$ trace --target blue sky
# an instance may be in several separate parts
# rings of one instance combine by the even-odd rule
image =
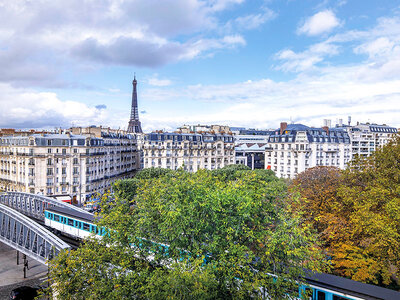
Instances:
[[[353,121],[384,123],[400,128],[400,1],[344,0],[313,1],[309,0],[161,0],[33,1],[0,1],[0,119],[0,127],[43,128],[96,125],[126,128],[129,117],[133,74],[137,75],[140,117],[145,131],[157,129],[172,130],[181,125],[203,123],[260,128],[277,128],[281,121],[301,123],[312,126],[321,126],[324,119],[345,119],[351,114]]]

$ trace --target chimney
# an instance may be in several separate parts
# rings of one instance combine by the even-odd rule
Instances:
[[[282,135],[284,131],[285,131],[287,127],[287,123],[285,122],[281,122],[280,125],[280,134]]]
[[[323,122],[324,120],[323,125],[325,127],[331,127],[331,120],[329,119],[324,119]]]
[[[327,134],[328,136],[329,134],[329,127],[327,126],[323,126],[322,128]]]

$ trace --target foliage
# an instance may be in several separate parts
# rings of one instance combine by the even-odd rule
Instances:
[[[317,231],[324,242],[324,247],[329,247],[331,235],[340,224],[345,224],[346,220],[341,215],[337,214],[337,209],[342,205],[342,201],[338,195],[338,190],[343,181],[341,170],[335,167],[317,166],[299,174],[292,182],[289,188],[290,192],[296,194],[297,191],[301,194],[301,198],[293,197],[291,204],[293,212],[304,212],[303,216],[303,220],[310,225]]]
[[[251,170],[248,166],[242,165],[237,165],[233,164],[235,165],[228,165],[220,169],[212,170],[212,174],[222,180],[234,180],[241,177],[246,172]],[[263,179],[269,181],[269,179],[273,180],[277,179],[276,178],[273,171],[269,170],[255,170],[252,172],[256,174],[260,177],[263,177]]]
[[[319,168],[311,169],[299,175],[290,191],[299,191],[304,201],[293,204],[294,211],[304,211],[303,220],[318,230],[326,253],[332,258],[333,269],[335,274],[348,277],[358,281],[378,284],[400,290],[400,285],[395,283],[400,276],[400,137],[397,136],[392,142],[377,151],[368,158],[358,158],[352,162],[348,169],[342,172],[331,168]]]
[[[129,193],[123,193],[126,186],[123,182],[116,186],[117,194],[113,202],[103,201],[104,210],[99,225],[109,228],[108,233],[101,241],[93,239],[76,251],[62,253],[52,262],[51,273],[60,299],[82,299],[86,297],[93,299],[137,298],[142,299],[241,299],[261,296],[261,292],[267,292],[272,299],[283,299],[289,296],[302,280],[303,268],[320,269],[321,256],[314,246],[315,240],[307,227],[299,226],[298,218],[290,218],[286,211],[286,184],[268,172],[257,172],[245,170],[228,171],[229,177],[219,172],[199,171],[194,174],[179,170],[168,172],[155,178],[137,178],[135,195],[132,199]]]
[[[148,179],[157,178],[161,176],[164,176],[173,172],[173,171],[169,169],[157,168],[147,168],[139,171],[133,178],[124,180],[120,180],[114,183],[113,189],[115,193],[118,198],[123,199],[129,200],[133,199],[136,194],[137,187],[140,180],[144,179]]]

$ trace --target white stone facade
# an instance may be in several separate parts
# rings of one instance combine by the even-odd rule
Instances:
[[[132,177],[138,169],[139,160],[136,142],[133,136],[124,134],[118,134],[111,132],[100,132],[101,137],[97,137],[93,134],[87,133],[83,135],[68,134],[46,134],[40,135],[0,137],[0,190],[11,191],[19,191],[33,193],[42,193],[46,195],[70,195],[79,201],[83,201],[97,192],[102,193],[109,189],[115,180]]]
[[[391,138],[398,132],[396,128],[385,125],[369,124],[360,124],[353,126],[346,126],[345,128],[348,132],[350,136],[352,148],[352,157],[355,158],[358,154],[358,156],[367,157],[371,155],[378,148],[383,146],[388,143]]]
[[[227,165],[234,164],[234,143],[232,135],[216,134],[194,134],[157,132],[145,135],[141,148],[143,155],[144,168],[151,168],[151,167],[172,169],[175,170],[181,167],[188,171],[195,172],[200,169],[207,169],[211,170],[221,168]]]
[[[342,129],[316,128],[309,127],[299,124],[294,124],[288,125],[282,122],[281,128],[269,137],[269,144],[270,148],[267,148],[265,154],[265,168],[273,170],[278,177],[289,178],[293,178],[299,173],[316,166],[333,166],[344,169],[351,158],[351,148],[350,139],[346,131]]]

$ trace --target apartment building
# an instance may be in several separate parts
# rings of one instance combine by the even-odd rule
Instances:
[[[47,195],[70,195],[79,201],[83,201],[89,198],[96,192],[102,193],[109,189],[115,180],[132,177],[138,169],[139,157],[134,137],[121,131],[105,129],[98,127],[89,127],[87,128],[74,128],[57,133],[45,134],[32,134],[28,136],[6,136],[0,137],[0,190],[36,193]]]
[[[225,125],[204,125],[199,124],[195,125],[183,125],[176,130],[180,133],[198,133],[205,132],[224,133],[229,133],[230,131],[230,127]]]
[[[274,170],[278,177],[293,178],[299,173],[316,166],[333,166],[344,169],[351,158],[351,147],[350,138],[346,130],[339,128],[331,128],[327,127],[319,128],[314,128],[299,124],[288,124],[283,122],[278,130],[269,136],[268,143],[271,148],[266,148],[265,155],[265,168]]]
[[[389,142],[389,141],[398,131],[396,128],[385,125],[369,124],[359,124],[352,126],[342,126],[349,133],[351,141],[352,153],[352,158],[357,156],[367,157],[371,155],[376,149],[383,146]]]
[[[161,168],[166,168],[175,170],[181,167],[188,171],[194,172],[200,169],[210,169],[208,170],[218,169],[230,164],[234,164],[234,143],[233,136],[228,134],[194,133],[179,133],[156,132],[144,135],[144,139],[142,145],[144,168],[156,167]]]

